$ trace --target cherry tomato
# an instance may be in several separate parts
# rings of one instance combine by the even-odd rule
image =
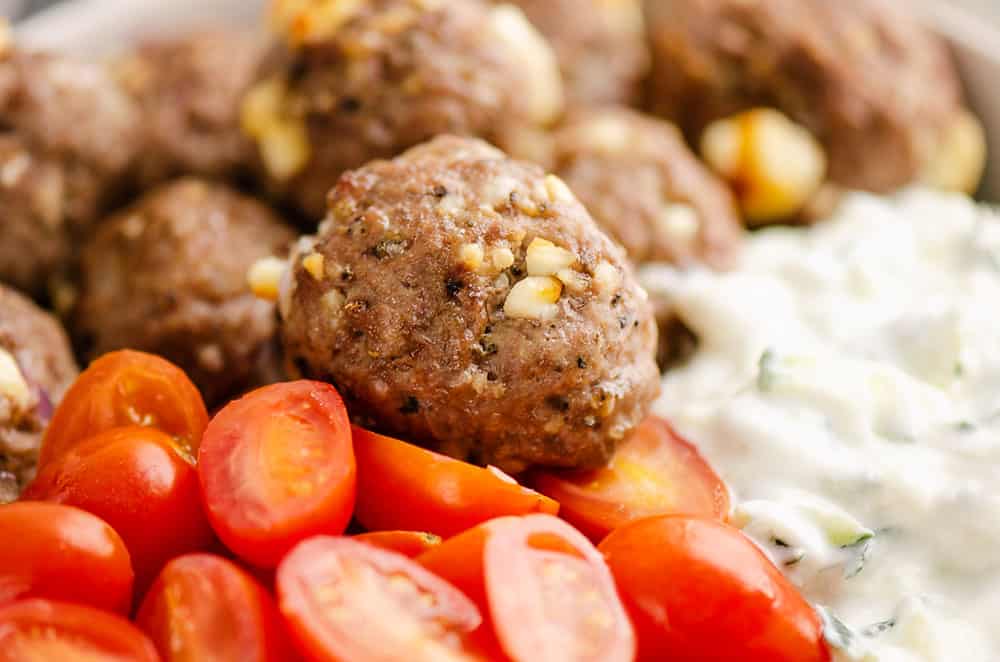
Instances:
[[[120,617],[91,607],[38,599],[33,599],[13,603],[0,607],[0,662],[159,662],[159,657],[152,643],[132,624]]]
[[[46,464],[82,440],[109,429],[130,425],[152,426],[174,437],[192,456],[196,451],[208,419],[206,408],[199,392],[181,369],[160,357],[140,352],[124,350],[107,354],[94,361],[69,388],[48,426],[40,452],[40,464]]]
[[[494,517],[539,512],[556,514],[560,504],[520,484],[495,468],[481,468],[404,442],[355,427],[353,431],[359,483],[356,517],[369,530],[408,529],[426,531],[445,537],[449,537]]]
[[[414,558],[442,543],[442,539],[438,536],[430,533],[411,531],[380,531],[364,533],[354,536],[355,540],[365,542],[381,548],[398,552],[410,558]]]
[[[694,447],[680,436],[662,419],[651,415],[618,449],[608,467],[592,471],[572,472],[548,472],[537,475],[535,485],[541,491],[561,503],[560,515],[595,541],[599,541],[614,529],[634,520],[661,514],[687,514],[726,519],[730,509],[729,493],[724,483]]]
[[[136,575],[137,596],[142,594],[168,560],[181,554],[205,549],[213,542],[213,535],[203,511],[197,474],[191,458],[185,456],[168,435],[156,429],[133,426],[109,430],[79,443],[43,467],[34,481],[25,492],[25,498],[51,501],[78,507],[102,518],[120,534],[128,549]]]
[[[312,662],[390,662],[394,660],[413,662],[463,661],[477,659],[463,647],[463,636],[479,627],[481,616],[475,605],[458,590],[405,556],[348,538],[318,536],[301,543],[291,551],[278,568],[277,587],[280,609],[303,655]]]
[[[783,575],[750,540],[738,530],[715,520],[676,516],[660,516],[632,522],[609,535],[599,546],[608,561],[637,631],[641,661],[676,660],[680,662],[704,662],[739,659],[743,662],[825,662],[829,659],[817,614]]]
[[[493,638],[508,658],[520,662],[544,660],[548,662],[606,662],[631,661],[635,653],[635,638],[624,608],[617,595],[612,575],[599,553],[582,534],[563,521],[549,515],[538,514],[521,517],[506,517],[493,520],[449,540],[418,558],[423,565],[460,588],[489,615],[493,633],[477,632],[476,641],[486,650],[490,650],[489,640]]]
[[[125,613],[131,605],[133,574],[127,550],[119,535],[107,524],[96,516],[76,508],[52,503],[21,501],[0,507],[0,604],[17,600],[36,597],[90,605],[98,608]]]
[[[348,418],[340,396],[330,384],[303,380],[263,387],[226,406],[213,418],[205,432],[199,456],[200,480],[209,520],[222,541],[241,558],[263,567],[275,567],[283,555],[299,541],[318,533],[342,534],[351,516],[355,494],[355,466]]]
[[[165,662],[286,662],[290,652],[277,609],[270,595],[250,575],[228,560],[208,554],[193,554],[174,559],[164,569],[143,602],[136,619],[137,624],[153,641]]]

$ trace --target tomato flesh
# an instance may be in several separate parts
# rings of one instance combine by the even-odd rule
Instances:
[[[561,505],[560,515],[595,541],[599,541],[613,530],[632,521],[650,516],[666,514],[685,514],[726,519],[730,509],[729,493],[724,483],[694,446],[678,435],[664,419],[651,416],[620,446],[607,467],[591,471],[540,473],[534,483],[539,490],[557,500]]]
[[[276,606],[268,592],[246,572],[228,560],[208,554],[193,554],[173,559],[164,569],[143,602],[136,619],[137,624],[153,641],[165,662],[283,662],[288,659],[289,651]]]
[[[40,465],[47,464],[77,443],[98,433],[114,428],[132,425],[150,426],[161,430],[173,437],[193,456],[196,452],[209,417],[200,393],[182,370],[168,361],[155,355],[129,350],[108,353],[94,361],[71,386],[56,409],[46,432],[40,452]]]
[[[443,537],[450,537],[492,518],[505,515],[520,515],[539,512],[553,514],[558,512],[560,504],[522,485],[493,468],[482,468],[404,442],[355,427],[353,432],[359,484],[356,517],[366,528],[373,530],[411,529],[430,532]]]
[[[226,406],[212,420],[204,433],[199,458],[201,488],[209,520],[221,540],[236,554],[260,567],[274,567],[289,549],[304,538],[321,533],[342,533],[350,517],[355,497],[355,465],[346,410],[336,390],[328,384],[303,380],[263,387]]]
[[[355,540],[365,542],[386,549],[400,553],[410,558],[414,558],[441,544],[442,540],[439,536],[425,532],[407,531],[380,531],[364,533],[354,536]]]
[[[443,662],[473,660],[474,656],[465,649],[464,637],[480,625],[481,617],[475,605],[457,589],[403,555],[347,538],[319,536],[300,543],[282,562],[276,575],[279,605],[294,638],[306,659],[321,662],[388,662],[405,659],[411,662]]]
[[[42,598],[84,604],[102,609],[124,613],[130,608],[132,594],[133,574],[127,550],[121,538],[107,523],[90,513],[71,507],[52,503],[22,501],[0,506],[0,604],[28,598]]]
[[[817,614],[782,574],[753,543],[738,530],[717,521],[680,516],[663,516],[640,520],[616,530],[599,546],[608,561],[639,637],[639,661],[680,660],[687,662],[738,660],[745,662],[825,662],[830,658],[822,639],[822,629]]]
[[[177,555],[208,548],[214,539],[203,510],[197,472],[191,461],[167,434],[156,429],[133,426],[109,430],[77,444],[42,468],[35,480],[25,491],[24,498],[50,501],[78,507],[102,518],[118,532],[128,549],[136,576],[136,590],[140,595],[146,590],[165,563]]]

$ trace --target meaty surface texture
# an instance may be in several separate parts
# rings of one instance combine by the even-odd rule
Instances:
[[[569,105],[586,104],[631,103],[638,101],[642,81],[648,70],[649,56],[645,41],[641,0],[511,0],[511,4],[520,7],[535,27],[550,41],[558,59]]]
[[[140,163],[141,179],[145,182],[157,182],[177,173],[218,177],[232,176],[249,171],[253,162],[253,145],[240,129],[240,109],[243,96],[255,82],[270,44],[268,37],[248,30],[204,29],[180,38],[149,42],[117,64],[117,71],[124,84],[140,105],[145,129],[144,153]]]
[[[656,327],[645,292],[637,284],[623,251],[603,234],[562,182],[536,166],[512,160],[480,140],[445,136],[412,149],[393,161],[378,161],[344,175],[330,195],[330,211],[315,240],[304,240],[295,253],[280,303],[285,354],[308,376],[330,380],[339,388],[357,422],[453,455],[517,472],[531,465],[592,468],[607,461],[616,444],[643,419],[659,387],[655,361]]]
[[[390,158],[419,143],[443,133],[488,137],[504,124],[546,125],[562,111],[562,85],[555,57],[547,43],[516,8],[508,5],[494,6],[486,0],[451,2],[420,0],[373,0],[361,3],[313,3],[311,11],[299,13],[284,43],[288,52],[275,76],[262,84],[248,100],[244,117],[246,130],[255,135],[272,187],[289,195],[316,222],[323,218],[327,194],[341,173],[376,158]],[[322,11],[337,13],[333,18]]]
[[[84,247],[81,263],[81,290],[73,329],[94,356],[119,348],[133,348],[161,354],[184,368],[203,392],[210,405],[227,396],[254,385],[275,360],[271,343],[277,327],[273,304],[253,298],[246,283],[248,269],[259,258],[285,255],[294,235],[267,207],[223,186],[188,177],[154,190],[131,207],[104,222]]]
[[[944,44],[923,28],[905,3],[874,0],[644,0],[653,61],[649,92],[652,109],[678,123],[695,141],[709,122],[755,106],[775,106],[819,137],[828,151],[831,180],[844,186],[886,193],[915,179],[933,155],[946,130],[958,119],[961,107],[959,79]]]
[[[47,54],[29,53],[9,48],[0,53],[0,206],[3,210],[3,221],[0,225],[0,280],[36,295],[41,294],[52,277],[70,262],[73,243],[104,211],[125,185],[125,174],[136,153],[140,132],[138,110],[107,70],[100,65]]]
[[[53,409],[77,374],[77,368],[65,332],[57,321],[25,297],[10,288],[0,285],[0,504],[12,501],[34,474],[41,439]]]
[[[689,149],[679,131],[669,123],[625,109],[603,109],[574,114],[556,131],[552,140],[552,165],[554,172],[565,181],[604,230],[623,245],[632,259],[638,262],[664,261],[682,264],[700,261],[716,267],[726,267],[735,259],[742,237],[742,226],[730,191]]]

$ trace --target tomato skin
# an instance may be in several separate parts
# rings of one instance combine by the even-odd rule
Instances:
[[[210,554],[192,554],[176,558],[167,564],[144,600],[136,618],[136,624],[152,639],[164,662],[285,662],[292,654],[275,604],[269,593],[246,572],[230,561]]]
[[[475,605],[457,589],[405,556],[345,537],[318,536],[299,543],[285,558],[278,569],[276,582],[280,609],[290,632],[304,658],[311,662],[389,662],[403,659],[413,662],[477,660],[476,654],[465,647],[463,638],[478,627],[482,619]]]
[[[127,549],[118,534],[106,523],[94,515],[73,507],[43,502],[20,501],[0,507],[0,593],[0,604],[35,597],[89,605],[104,610],[126,613],[131,605],[133,574]]]
[[[534,487],[561,503],[560,516],[574,525],[597,543],[613,530],[630,522],[650,516],[668,514],[686,514],[727,520],[730,510],[730,495],[724,483],[693,445],[678,435],[666,421],[656,416],[649,416],[617,450],[608,467],[592,471],[542,472],[534,477]]]
[[[634,522],[615,531],[598,546],[608,561],[639,637],[639,661],[674,660],[681,662],[706,662],[722,660],[740,660],[746,662],[827,662],[830,656],[822,640],[822,629],[818,616],[795,588],[753,543],[738,530],[717,521],[680,516],[660,516]]]
[[[429,533],[413,531],[379,531],[359,534],[352,537],[356,540],[368,543],[378,547],[400,553],[410,558],[415,558],[441,544],[442,540],[439,536]]]
[[[403,529],[425,531],[447,538],[495,517],[539,512],[553,514],[558,512],[559,504],[533,490],[522,486],[493,470],[479,467],[404,442],[355,427],[353,431],[355,455],[357,459],[359,484],[356,517],[368,530]]]
[[[208,421],[208,415],[200,393],[182,370],[168,361],[155,355],[129,350],[123,350],[105,354],[90,364],[68,390],[56,410],[46,431],[40,451],[39,465],[47,464],[77,443],[98,433],[117,427],[140,424],[158,428],[174,438],[192,455],[196,453],[202,433]]]
[[[112,429],[80,442],[44,466],[24,494],[25,498],[50,501],[80,508],[100,517],[117,531],[128,549],[136,577],[135,584],[138,596],[147,589],[166,562],[177,555],[209,548],[214,537],[203,511],[197,472],[190,459],[185,458],[167,434],[153,428],[133,426]]]
[[[355,498],[356,472],[347,413],[340,397],[332,385],[305,380],[265,386],[227,405],[212,419],[203,436],[198,462],[203,501],[212,527],[229,549],[250,563],[265,568],[274,568],[286,552],[301,540],[317,534],[342,534],[351,516]]]
[[[121,617],[90,607],[39,599],[31,599],[0,606],[0,662],[22,662],[29,660],[40,662],[68,662],[72,660],[113,660],[117,662],[159,662],[159,657],[152,643],[133,625]]]

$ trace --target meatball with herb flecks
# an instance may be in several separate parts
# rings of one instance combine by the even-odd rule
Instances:
[[[393,161],[377,161],[343,176],[330,195],[329,212],[316,238],[303,240],[295,252],[279,303],[285,353],[301,373],[336,384],[357,421],[459,457],[517,472],[529,466],[594,467],[607,462],[616,444],[642,421],[659,387],[655,361],[656,327],[645,292],[638,286],[622,249],[604,235],[562,181],[534,165],[515,161],[480,140],[443,136],[412,149]]]

